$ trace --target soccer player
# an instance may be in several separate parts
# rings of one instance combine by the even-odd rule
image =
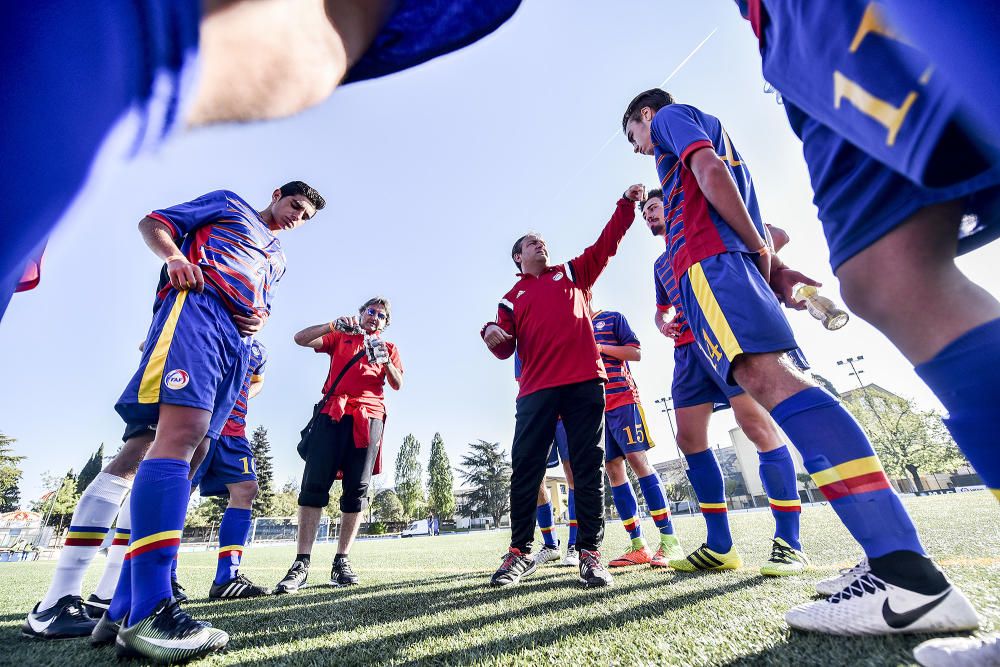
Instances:
[[[517,283],[500,300],[496,321],[485,324],[480,334],[490,351],[502,360],[518,351],[523,365],[516,402],[516,423],[512,448],[511,509],[512,535],[509,549],[491,580],[491,586],[511,586],[535,571],[536,563],[530,555],[536,517],[537,493],[545,472],[547,450],[554,437],[557,419],[561,416],[567,435],[569,456],[575,483],[575,502],[580,526],[578,537],[580,583],[586,587],[611,585],[613,579],[601,563],[599,550],[603,535],[603,456],[602,439],[605,373],[597,348],[590,319],[590,291],[634,220],[635,204],[645,194],[642,185],[633,185],[624,193],[596,242],[579,256],[563,264],[550,265],[546,243],[539,233],[527,233],[515,242],[510,255],[519,271]]]
[[[19,165],[0,182],[0,195],[13,199],[40,182],[46,182],[46,204],[32,207],[0,230],[0,318],[28,263],[39,255],[47,237],[91,180],[96,181],[136,155],[155,149],[185,125],[270,119],[294,114],[327,98],[337,86],[398,72],[471,44],[500,27],[517,10],[519,0],[482,3],[477,0],[331,0],[302,3],[290,8],[284,0],[138,0],[131,2],[16,3],[4,9],[11,24],[25,27],[0,44],[0,63],[17,63],[0,82],[0,96],[5,102],[0,113],[0,155],[16,157]]]
[[[623,314],[613,311],[596,311],[592,317],[593,332],[608,378],[605,388],[605,462],[614,502],[631,542],[630,548],[621,556],[608,562],[611,568],[648,564],[654,567],[667,567],[669,562],[684,557],[679,543],[675,536],[662,483],[647,459],[646,451],[654,445],[646,424],[637,388],[628,365],[628,361],[639,361],[641,357],[640,343]],[[651,553],[643,537],[638,511],[638,502],[626,472],[626,462],[635,472],[649,511],[660,534],[659,545],[655,553]]]
[[[570,464],[565,428],[560,418],[556,423],[555,437],[550,447],[547,468],[556,468],[561,464],[566,477],[568,490],[567,509],[567,518],[569,527],[566,551],[564,556],[560,553],[559,542],[555,537],[555,521],[549,492],[544,480],[539,487],[536,512],[536,519],[543,536],[543,546],[534,556],[535,562],[540,565],[562,558],[562,565],[579,567],[579,555],[576,548],[577,524],[575,509],[575,497],[573,476]]]
[[[254,584],[244,575],[238,573],[244,549],[250,531],[252,504],[258,493],[258,487],[253,453],[246,435],[247,402],[262,390],[267,356],[266,348],[255,338],[251,345],[249,365],[239,395],[219,438],[211,443],[208,454],[192,479],[192,488],[198,486],[201,497],[228,495],[228,503],[219,526],[219,544],[217,569],[209,594],[209,599],[223,599],[256,597],[269,594],[268,590]]]
[[[350,565],[349,553],[357,534],[372,474],[379,474],[381,467],[381,444],[386,411],[384,401],[384,384],[398,391],[402,387],[403,368],[396,345],[382,339],[381,334],[391,321],[391,305],[385,297],[375,296],[359,307],[359,317],[340,317],[337,321],[310,326],[296,333],[294,340],[299,345],[330,356],[329,369],[323,388],[324,403],[306,442],[305,463],[298,503],[298,553],[290,569],[273,591],[278,594],[295,592],[307,584],[312,549],[323,508],[330,503],[329,492],[336,478],[342,479],[341,528],[329,583],[334,586],[357,585],[359,578]],[[371,345],[376,356],[366,355],[366,342]]]
[[[732,407],[738,424],[757,449],[760,461],[759,472],[775,522],[770,559],[761,568],[761,573],[768,576],[795,575],[812,567],[799,541],[799,522],[801,507],[793,461],[767,412],[739,387],[724,383],[698,349],[681,307],[677,285],[671,266],[669,251],[665,251],[654,263],[654,282],[657,308],[655,322],[661,333],[674,340],[674,370],[671,390],[677,417],[677,443],[688,464],[688,476],[697,497],[707,529],[706,543],[686,557],[671,563],[673,568],[684,571],[736,569],[743,561],[734,547],[729,527],[722,472],[708,442],[708,424],[713,411]],[[662,190],[654,189],[640,205],[647,226],[655,237],[664,237],[666,233]],[[768,226],[776,253],[789,240],[783,230]],[[794,350],[789,353],[800,369],[808,368],[802,355]],[[671,309],[675,315],[668,319]]]
[[[999,232],[1000,168],[996,134],[985,137],[968,122],[972,112],[996,106],[995,98],[974,99],[967,81],[994,75],[986,50],[976,55],[983,60],[960,74],[949,57],[943,72],[888,21],[877,3],[855,0],[839,3],[830,11],[778,0],[738,3],[758,36],[765,77],[781,92],[791,128],[801,139],[819,214],[830,249],[830,260],[848,306],[891,339],[950,413],[946,423],[954,439],[990,489],[1000,498],[1000,458],[996,454],[995,434],[1000,426],[1000,413],[996,409],[1000,389],[1000,303],[956,268],[954,257],[993,240]],[[845,634],[958,630],[976,627],[975,615],[952,586],[922,569],[903,574],[889,570],[865,548],[867,558],[841,584],[847,587],[827,600],[804,605],[789,612],[788,623],[802,629]],[[942,23],[949,32],[976,12],[994,16],[966,26],[970,32],[987,31],[995,23],[996,9],[984,3],[971,3]],[[927,42],[927,3],[918,3],[909,25],[923,24],[916,37]],[[955,93],[948,75],[955,76],[967,97]],[[940,55],[951,43],[946,39],[930,47]],[[967,59],[971,47],[962,45],[956,51]],[[922,554],[919,543],[910,543],[910,551]]]
[[[748,168],[718,119],[688,105],[676,104],[667,92],[655,88],[639,94],[628,104],[621,127],[637,153],[653,156],[666,198],[667,250],[678,285],[682,309],[700,349],[722,380],[736,383],[765,408],[800,451],[806,467],[852,535],[862,545],[872,569],[872,577],[858,579],[839,599],[849,604],[814,603],[791,610],[786,618],[793,627],[844,633],[871,633],[900,628],[925,629],[970,628],[979,624],[974,609],[962,593],[952,586],[924,551],[912,521],[895,494],[865,434],[840,403],[790,364],[784,352],[798,347],[773,292],[790,297],[791,283],[799,280],[772,260]]]
[[[300,227],[326,205],[319,193],[301,181],[292,181],[273,192],[268,206],[259,212],[232,191],[213,191],[195,200],[149,213],[138,225],[144,240],[154,253],[165,260],[170,281],[148,333],[140,366],[115,406],[126,422],[156,424],[154,440],[138,470],[131,494],[131,539],[123,571],[106,617],[121,625],[115,641],[119,655],[139,655],[156,661],[181,660],[204,655],[225,646],[229,636],[220,629],[206,627],[186,614],[171,596],[170,569],[177,552],[190,490],[189,461],[204,438],[218,438],[235,404],[250,361],[251,331],[259,329],[270,314],[273,292],[285,269],[285,257],[275,233]],[[179,249],[173,239],[182,235],[186,238]]]

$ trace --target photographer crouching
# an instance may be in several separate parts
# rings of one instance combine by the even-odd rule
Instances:
[[[359,307],[359,316],[341,317],[332,322],[310,326],[294,334],[296,344],[330,355],[330,366],[323,388],[323,398],[314,410],[314,417],[304,429],[298,452],[306,462],[298,502],[298,554],[287,574],[275,587],[274,593],[292,593],[307,583],[311,553],[322,511],[329,502],[329,492],[336,478],[342,479],[343,492],[340,501],[342,520],[337,552],[332,566],[330,584],[339,586],[359,583],[347,556],[357,534],[371,476],[380,472],[380,451],[385,413],[383,388],[386,383],[396,391],[401,388],[403,371],[396,346],[381,339],[381,333],[391,322],[391,306],[387,299],[375,296]]]

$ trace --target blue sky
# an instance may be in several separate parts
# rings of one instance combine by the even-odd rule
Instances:
[[[114,452],[123,427],[112,406],[140,360],[137,348],[149,325],[151,297],[160,265],[136,232],[136,224],[149,210],[188,200],[213,189],[231,188],[260,209],[279,184],[299,178],[317,187],[330,203],[315,221],[282,237],[290,267],[277,292],[273,316],[260,338],[271,350],[265,389],[250,405],[248,423],[269,428],[278,483],[302,472],[293,445],[319,394],[327,358],[293,345],[292,334],[300,328],[350,312],[373,293],[392,299],[394,322],[386,336],[398,345],[406,370],[405,387],[389,396],[382,485],[392,485],[392,462],[406,433],[420,439],[425,466],[432,434],[441,432],[454,466],[469,442],[479,438],[510,444],[516,391],[510,365],[491,356],[477,334],[515,278],[508,248],[525,230],[541,230],[556,262],[572,257],[595,239],[628,184],[657,182],[651,159],[633,155],[618,130],[623,109],[635,93],[660,84],[712,30],[718,30],[666,86],[678,99],[720,117],[752,170],[766,221],[787,229],[793,240],[783,253],[786,262],[825,282],[824,292],[838,300],[800,149],[773,95],[765,95],[753,35],[731,3],[687,3],[679,16],[661,2],[608,3],[551,0],[527,3],[500,31],[470,48],[398,75],[341,89],[321,106],[286,121],[256,125],[219,127],[187,133],[155,154],[129,164],[86,198],[50,243],[42,284],[33,292],[16,296],[0,326],[0,358],[7,382],[0,384],[0,430],[17,439],[14,451],[25,456],[22,500],[41,495],[41,473],[79,469],[99,443]],[[643,344],[643,361],[632,366],[658,446],[650,453],[654,462],[676,456],[666,421],[652,400],[669,394],[673,348],[653,327],[652,261],[662,250],[639,220],[594,290],[598,306],[624,312]],[[937,403],[900,354],[876,331],[856,318],[834,334],[804,313],[790,313],[791,323],[813,367],[843,389],[853,383],[835,360],[865,354],[865,378],[933,407]],[[1000,292],[997,244],[960,261],[963,270],[995,294]],[[733,418],[727,412],[714,418],[710,441],[727,444]]]

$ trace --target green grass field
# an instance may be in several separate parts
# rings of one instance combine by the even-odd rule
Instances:
[[[806,576],[778,580],[761,578],[756,567],[768,556],[772,523],[767,511],[731,516],[735,539],[747,565],[740,571],[686,575],[640,568],[616,571],[614,588],[587,592],[577,587],[575,571],[555,564],[544,567],[518,587],[492,591],[487,584],[510,535],[507,531],[435,538],[360,541],[351,556],[363,584],[343,590],[325,586],[334,548],[323,544],[313,555],[312,586],[297,594],[239,602],[210,603],[205,600],[215,566],[215,553],[182,553],[178,572],[192,599],[186,609],[231,633],[229,650],[195,664],[214,665],[276,664],[301,665],[405,664],[570,665],[911,665],[910,649],[927,636],[847,639],[791,633],[782,621],[785,609],[811,598],[813,582],[853,563],[860,554],[828,506],[814,506],[803,511],[803,541],[818,567]],[[1000,627],[1000,512],[989,493],[973,493],[954,496],[907,499],[907,505],[920,528],[926,547],[977,606],[986,632]],[[114,662],[113,649],[94,650],[83,640],[44,643],[20,638],[18,629],[27,611],[42,595],[55,563],[0,564],[0,665],[100,665]],[[243,571],[260,584],[273,585],[284,573],[295,553],[292,545],[248,550]],[[675,522],[684,548],[694,548],[705,538],[701,517],[681,517]],[[620,523],[609,523],[604,554],[613,557],[625,548],[627,540]],[[96,583],[103,557],[99,557],[84,586],[88,593]],[[647,537],[656,533],[649,519],[643,527]]]

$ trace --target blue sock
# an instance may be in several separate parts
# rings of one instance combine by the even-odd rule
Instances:
[[[235,578],[238,572],[244,548],[251,526],[251,509],[227,507],[222,519],[219,530],[219,549],[217,567],[214,583],[220,584]]]
[[[118,581],[107,613],[109,619],[117,623],[121,623],[125,616],[129,611],[131,607],[131,561],[130,556],[127,552],[122,563]]]
[[[1000,430],[1000,319],[996,319],[969,331],[948,345],[931,360],[916,367],[916,371],[931,389],[949,412],[946,424],[959,447],[996,498],[1000,501],[1000,451],[997,444],[997,434]]]
[[[618,486],[612,486],[611,489],[615,506],[623,522],[623,526],[632,540],[641,538],[641,527],[638,516],[638,506],[637,499],[633,491],[630,483],[628,481]]]
[[[542,533],[544,545],[556,548],[557,544],[554,533],[554,518],[551,503],[547,503],[537,506],[536,516],[538,525]]]
[[[140,465],[134,483],[131,497],[132,541],[130,548],[132,602],[128,621],[130,626],[148,616],[161,601],[172,596],[170,574],[171,564],[177,553],[185,517],[190,489],[188,462],[174,459],[145,459]]]
[[[567,514],[569,523],[568,546],[575,546],[577,535],[577,526],[574,489],[571,487],[568,492]]]
[[[801,550],[801,545],[799,535],[801,504],[797,489],[797,481],[793,461],[786,445],[768,452],[758,452],[759,460],[759,473],[775,522],[775,537],[783,540],[794,549]]]
[[[662,535],[670,535],[674,532],[671,520],[671,516],[668,508],[662,483],[658,476],[654,473],[638,479],[639,485],[655,524]]]
[[[869,558],[876,558],[900,550],[925,554],[913,523],[890,484],[867,438],[857,423],[836,399],[817,386],[802,390],[778,404],[770,413],[802,455],[806,469],[852,535],[860,544]]]
[[[718,553],[728,553],[733,545],[728,519],[728,509],[725,498],[722,472],[714,453],[710,448],[705,451],[685,456],[688,466],[688,476],[699,502],[700,508],[706,524],[707,532],[706,543],[709,549]]]

